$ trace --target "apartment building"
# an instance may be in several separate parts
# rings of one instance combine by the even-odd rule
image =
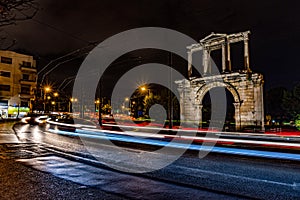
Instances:
[[[0,111],[1,117],[6,118],[11,118],[20,117],[24,115],[31,110],[31,100],[33,100],[37,84],[37,76],[36,63],[32,56],[22,54],[11,51],[6,51],[0,50]]]

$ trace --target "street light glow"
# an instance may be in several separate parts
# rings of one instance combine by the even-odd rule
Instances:
[[[77,102],[77,98],[71,98],[70,101],[73,102]]]
[[[50,92],[51,90],[52,89],[48,86],[47,86],[44,88],[45,92]]]

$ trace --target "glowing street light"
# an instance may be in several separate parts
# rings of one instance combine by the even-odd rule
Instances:
[[[47,93],[51,91],[51,87],[47,86],[44,88],[45,92],[46,93]]]
[[[124,100],[123,103],[121,107],[122,108],[122,112],[124,113],[124,110],[125,112],[128,111],[130,108],[127,108],[128,105],[127,105],[127,102],[129,102],[130,99],[128,97],[124,98]],[[126,105],[127,105],[127,106]],[[128,114],[128,113],[127,114]]]
[[[69,107],[69,112],[71,112],[71,103],[79,101],[76,99],[78,98],[72,98],[74,97],[70,98]]]
[[[77,102],[77,98],[71,98],[70,101],[73,102]]]
[[[51,91],[51,87],[49,86],[45,86],[44,89],[44,113],[46,110],[46,94],[50,92]],[[49,101],[49,96],[47,98]]]

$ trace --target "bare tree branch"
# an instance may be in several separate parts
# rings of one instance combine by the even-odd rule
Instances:
[[[8,35],[5,31],[0,29],[0,49],[5,50],[7,50],[14,46],[16,44],[17,40]]]
[[[38,10],[38,5],[36,1],[37,0],[0,0],[0,27],[3,27],[8,25],[15,24],[19,21],[21,21],[31,19],[35,16]],[[16,39],[10,38],[8,34],[3,30],[0,29],[0,49],[4,49],[5,50],[9,49],[16,44]]]
[[[0,0],[0,27],[12,24],[16,24],[18,20],[19,21],[30,19],[32,19],[36,14],[38,10],[38,5],[36,1],[37,0]]]

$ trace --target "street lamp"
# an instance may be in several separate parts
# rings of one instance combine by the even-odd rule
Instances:
[[[50,92],[51,91],[51,87],[49,86],[45,86],[44,89],[44,113],[46,110],[46,94]]]
[[[150,94],[150,89],[145,86],[141,86],[140,89],[142,93],[148,92],[147,93],[144,98],[143,105],[143,106],[145,110],[144,116],[145,115],[147,110],[148,104],[150,101],[150,97],[151,99]]]
[[[99,111],[100,107],[99,109],[100,101],[98,98],[95,102],[96,106],[96,111]]]
[[[51,101],[51,105],[53,106],[52,110],[54,113],[55,109],[55,106],[56,102],[55,101]]]
[[[125,110],[125,112],[130,110],[128,109],[130,108],[127,109],[126,105],[128,101],[129,103],[129,98],[127,97],[126,97],[123,102],[122,109],[123,115]],[[128,114],[128,113],[129,112],[125,113]]]
[[[60,103],[58,100],[59,93],[58,92],[54,92],[53,95],[55,99],[55,100],[57,103],[57,110],[56,109],[56,104],[54,106],[54,110],[52,111],[58,111],[59,111]]]
[[[73,102],[77,102],[77,98],[72,98],[74,97],[70,98],[69,105],[69,113],[71,113],[71,105]]]
[[[47,85],[44,89],[46,93],[50,92],[51,91],[51,87],[48,86]]]

